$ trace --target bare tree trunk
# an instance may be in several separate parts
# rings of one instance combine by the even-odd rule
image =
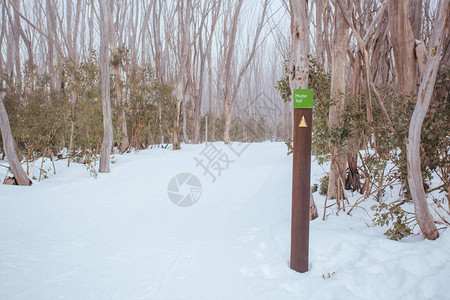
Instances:
[[[193,143],[198,144],[201,138],[200,136],[201,118],[201,114],[202,96],[200,96],[202,93],[199,88],[197,91],[197,95],[194,98],[194,102],[195,106],[194,111],[194,121],[193,119],[194,125],[194,138]]]
[[[120,139],[119,151],[122,153],[126,151],[129,147],[129,142],[126,119],[126,103],[123,91],[123,84],[120,70],[121,64],[117,62],[112,66],[113,75],[114,79],[115,103],[115,107],[119,108],[117,119],[118,126],[118,130],[120,133],[121,138]],[[118,47],[119,39],[119,34],[114,27],[113,14],[110,6],[108,11],[110,15],[108,23],[108,34],[111,51],[112,55],[119,55]],[[120,24],[122,31],[125,24]]]
[[[418,67],[418,78],[420,82],[423,80],[423,77],[426,70],[427,58],[427,50],[424,41],[419,42],[415,47],[415,53],[417,61]]]
[[[177,79],[176,90],[176,94],[177,102],[175,119],[173,123],[173,137],[172,141],[174,150],[180,149],[179,125],[181,114],[185,112],[185,103],[188,99],[185,94],[188,83],[188,72],[187,67],[190,54],[190,22],[191,0],[184,0],[178,3],[178,19],[181,37],[180,54],[179,52],[180,62]],[[186,133],[183,125],[184,133]],[[186,135],[184,139],[187,139]]]
[[[88,47],[89,57],[91,57],[93,52],[94,34],[94,17],[95,7],[94,3],[91,2],[90,5],[90,17],[88,22],[89,24],[88,29],[89,27],[89,40]]]
[[[188,95],[190,95],[189,88],[186,88],[183,94],[184,101],[183,99],[182,104],[182,121],[183,119],[182,129],[183,139],[185,143],[189,143],[189,140],[187,134],[187,120],[186,107],[186,103],[187,99],[189,99]]]
[[[14,15],[14,19],[6,8],[6,4],[4,4],[4,8],[3,15],[4,19],[6,20],[5,12],[9,17],[13,32],[14,36],[14,48],[20,47],[20,39],[21,37],[27,49],[28,57],[28,64],[32,65],[34,64],[33,51],[30,39],[26,35],[21,25],[20,20],[20,16],[19,11],[21,3],[17,0],[15,0],[15,4],[13,7]],[[19,52],[15,51],[15,60],[16,68],[18,68],[18,76],[17,78],[19,86],[19,90],[21,90],[21,67],[22,59],[20,55],[20,50]]]
[[[116,106],[119,107],[118,120],[118,128],[121,135],[119,149],[121,153],[125,152],[129,147],[129,140],[127,128],[126,117],[126,104],[123,91],[123,83],[121,78],[120,69],[120,65],[118,64],[113,66],[114,81],[115,85]],[[118,51],[115,45],[112,49],[112,53],[118,56]]]
[[[198,43],[200,52],[200,66],[198,90],[195,102],[194,119],[194,143],[198,143],[200,138],[200,133],[201,109],[204,92],[205,80],[205,75],[206,63],[210,61],[211,51],[214,33],[219,16],[221,3],[220,2],[213,4],[212,11],[212,17],[209,35],[206,40],[206,45],[205,49],[203,45],[204,44],[203,35],[204,20],[208,17],[209,11],[209,6],[207,6],[207,2],[205,2],[204,7],[202,11],[202,20],[199,31],[199,39]],[[209,64],[209,69],[211,73],[211,67]],[[211,95],[209,100],[211,104]]]
[[[127,127],[125,109],[126,111],[126,108],[124,100],[121,100],[121,109],[119,113],[118,119],[119,123],[119,130],[121,134],[121,141],[119,147],[120,152],[123,153],[129,148],[129,140]]]
[[[407,145],[408,182],[412,199],[414,204],[416,219],[420,227],[425,238],[433,240],[439,236],[432,216],[428,208],[421,170],[420,147],[422,125],[428,109],[434,89],[439,64],[443,55],[442,50],[443,38],[449,29],[446,25],[449,17],[449,0],[440,0],[438,8],[438,17],[433,27],[433,32],[431,37],[426,71],[423,79],[420,85],[416,105],[410,124]]]
[[[230,136],[231,122],[232,108],[231,101],[227,98],[225,98],[225,112],[224,110],[225,118],[224,136],[224,140],[225,144],[230,144],[231,141]]]
[[[22,92],[22,84],[21,65],[20,44],[20,28],[21,30],[20,22],[20,18],[17,10],[14,10],[14,23],[13,27],[14,37],[14,55],[15,61],[16,77],[15,79],[16,87],[20,95]],[[15,0],[15,4],[17,9],[20,9],[20,4],[22,3],[18,0]]]
[[[8,159],[9,164],[15,179],[18,185],[24,185],[28,186],[32,184],[25,171],[21,166],[15,150],[15,144],[14,139],[12,135],[9,121],[8,117],[3,101],[3,92],[0,92],[0,126],[2,137],[4,150]]]
[[[316,24],[315,32],[316,54],[317,59],[320,64],[324,64],[324,56],[323,37],[324,33],[322,28],[323,28],[322,24],[324,9],[324,1],[322,0],[315,0],[316,8],[315,14]]]
[[[325,70],[329,70],[331,68],[332,60],[331,48],[332,28],[332,20],[331,16],[332,14],[331,5],[327,5],[324,12],[323,24],[324,32],[324,52],[326,55],[326,61],[324,58],[324,62]]]
[[[331,89],[331,96],[334,103],[329,109],[329,122],[330,126],[337,126],[342,123],[340,115],[344,108],[345,100],[346,57],[349,40],[349,24],[345,19],[343,11],[337,10],[335,13],[335,22],[333,49],[332,64]],[[345,154],[338,144],[331,147],[331,159],[328,192],[328,199],[336,199],[340,208],[340,199],[344,199],[344,180],[346,163]],[[348,10],[349,6],[349,0],[343,1],[343,9]]]
[[[229,35],[228,47],[226,55],[225,76],[225,84],[224,107],[225,122],[224,135],[224,143],[229,145],[230,141],[230,136],[229,136],[231,125],[232,94],[231,90],[232,82],[232,60],[233,62],[235,44],[237,28],[240,11],[242,6],[243,0],[239,0],[233,14],[231,28]]]
[[[376,87],[384,87],[388,81],[389,75],[389,67],[388,54],[390,50],[389,42],[387,38],[388,34],[388,19],[387,14],[379,24],[377,32],[374,35],[374,43],[372,47],[372,55],[370,67],[372,76],[373,82]]]
[[[397,73],[398,86],[400,93],[405,94],[415,93],[417,90],[417,85],[415,55],[414,51],[415,47],[414,37],[409,18],[408,9],[406,0],[389,1],[388,9],[389,19],[389,25],[391,37],[391,41],[393,48],[395,59],[395,66]]]
[[[443,63],[448,66],[450,66],[450,31],[447,35],[444,46],[443,45],[444,52]],[[449,204],[450,206],[450,203]]]
[[[110,173],[110,156],[112,147],[113,135],[111,112],[110,89],[110,73],[109,56],[110,58],[109,49],[109,36],[108,32],[109,28],[109,19],[110,15],[106,0],[99,0],[100,8],[100,19],[101,45],[100,52],[101,74],[102,96],[103,123],[104,125],[104,135],[101,149],[99,171],[101,173]]]
[[[48,66],[48,70],[50,77],[50,84],[52,89],[56,89],[56,72],[54,64],[54,46],[52,40],[55,40],[56,36],[56,18],[54,8],[51,0],[46,0],[47,20],[47,24],[48,46],[48,61],[47,59]]]
[[[360,149],[360,144],[361,138],[359,134],[354,135],[356,136],[352,136],[349,142],[347,155],[348,173],[345,182],[345,189],[354,191],[359,190],[361,186],[360,177],[358,172],[358,168],[357,164],[358,160],[358,152]],[[351,95],[352,99],[356,99],[360,97],[361,85],[361,70],[362,72],[361,64],[362,58],[360,52],[357,52],[354,61],[353,66],[353,70],[351,82]],[[360,109],[358,106],[354,109]]]
[[[289,69],[290,79],[290,86],[292,93],[296,89],[308,88],[309,61],[308,57],[310,49],[309,34],[305,34],[305,32],[309,32],[309,18],[307,14],[308,1],[305,0],[299,1],[290,0],[291,18],[291,27],[292,49],[290,56],[290,65]]]
[[[210,121],[213,120],[212,115],[213,110],[212,105],[212,85],[213,79],[212,64],[211,51],[212,53],[211,49],[208,53],[207,57],[208,65],[208,109],[208,116],[210,117]],[[218,94],[217,97],[215,98],[218,98]]]
[[[226,80],[225,104],[225,121],[224,142],[229,145],[230,139],[229,132],[231,128],[231,119],[232,107],[236,101],[242,79],[251,63],[256,53],[258,47],[258,43],[261,31],[265,23],[265,19],[269,2],[268,0],[264,0],[263,9],[256,31],[254,38],[252,47],[249,55],[244,64],[241,68],[237,79],[233,88],[234,90],[230,99],[231,87],[231,66],[228,69]],[[235,14],[233,18],[232,33],[230,37],[232,46],[230,44],[231,55],[232,59],[234,55],[234,47],[236,35],[237,23],[239,12],[235,10]],[[231,61],[227,56],[227,68],[229,63],[231,65]],[[230,54],[230,50],[228,53]]]
[[[422,16],[422,4],[423,0],[408,0],[408,5],[409,17],[414,38],[417,40],[421,40],[421,36]]]

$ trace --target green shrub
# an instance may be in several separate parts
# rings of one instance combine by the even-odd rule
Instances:
[[[396,205],[381,203],[381,204],[372,206],[371,209],[376,211],[373,219],[374,225],[383,226],[389,226],[391,223],[391,227],[384,233],[390,239],[398,241],[407,236],[411,235],[412,231],[410,225],[415,219],[411,217],[408,218],[407,214],[400,206]]]
[[[329,178],[329,174],[325,174],[320,180],[320,187],[319,194],[322,195],[327,195],[328,191]]]

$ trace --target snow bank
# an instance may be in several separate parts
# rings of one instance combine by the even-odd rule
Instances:
[[[310,271],[301,275],[289,269],[291,180],[292,157],[287,157],[284,143],[266,143],[246,145],[233,144],[233,150],[220,143],[213,143],[220,152],[222,170],[209,169],[215,178],[199,165],[198,161],[207,162],[205,145],[184,145],[181,151],[154,149],[118,156],[110,174],[99,174],[97,179],[92,178],[84,167],[76,164],[66,169],[67,161],[57,161],[57,174],[31,187],[0,186],[0,299],[300,299],[449,299],[450,291],[447,282],[450,277],[450,232],[443,232],[437,241],[423,240],[418,236],[398,242],[389,240],[382,234],[387,228],[369,227],[370,219],[362,208],[354,210],[352,216],[331,214],[324,222],[320,218],[311,222],[310,243]],[[202,183],[201,199],[192,207],[178,207],[168,199],[167,184],[176,175],[183,172],[193,173]],[[312,182],[317,184],[324,171],[313,162]],[[315,199],[321,215],[324,198],[315,193]],[[364,207],[369,208],[374,203],[365,203]]]

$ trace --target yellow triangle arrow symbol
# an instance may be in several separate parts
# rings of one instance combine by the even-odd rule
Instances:
[[[298,127],[308,127],[304,117],[303,115],[300,123]]]

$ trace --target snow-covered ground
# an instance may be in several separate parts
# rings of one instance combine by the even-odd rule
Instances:
[[[440,231],[440,238],[435,241],[422,240],[418,235],[399,242],[388,240],[383,234],[386,228],[366,226],[372,222],[364,209],[355,209],[350,216],[344,213],[337,216],[333,213],[323,222],[321,218],[324,198],[314,193],[321,217],[311,222],[310,235],[310,271],[301,275],[289,269],[292,156],[287,157],[284,143],[252,144],[245,149],[234,143],[233,150],[220,143],[214,143],[215,147],[222,152],[208,174],[197,162],[207,163],[207,156],[215,153],[204,151],[205,145],[184,145],[181,151],[154,149],[118,156],[110,174],[100,174],[95,180],[83,166],[76,164],[66,167],[67,160],[56,161],[57,174],[31,187],[0,186],[0,299],[450,299],[450,231]],[[167,190],[170,180],[176,175],[185,172],[195,174],[202,184],[202,193],[198,202],[189,207],[179,207],[169,200]],[[313,162],[312,183],[317,183],[324,171]],[[374,203],[363,203],[364,207],[371,213],[369,207]],[[217,166],[224,169],[218,174]]]

